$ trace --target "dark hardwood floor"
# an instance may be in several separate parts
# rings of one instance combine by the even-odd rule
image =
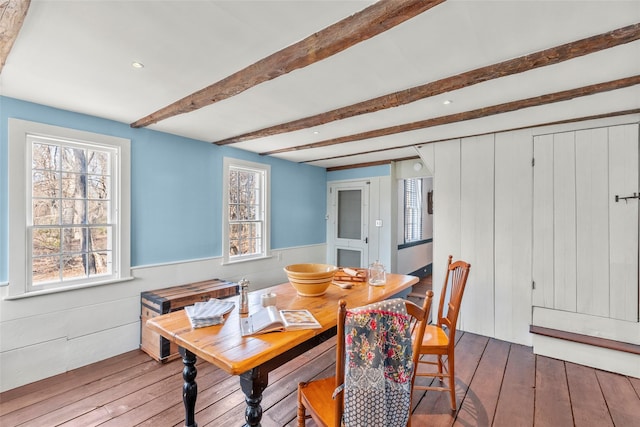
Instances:
[[[533,354],[531,348],[461,331],[458,335],[456,354],[458,412],[451,413],[447,395],[439,392],[415,392],[412,426],[550,426],[618,427],[640,426],[640,379],[606,372]],[[184,422],[182,398],[182,362],[177,360],[164,364],[157,363],[143,352],[137,350],[0,394],[0,426],[119,426],[181,426]],[[334,340],[330,340],[289,362],[271,373],[262,403],[263,411],[262,427],[295,426],[297,382],[332,374],[334,367]],[[233,377],[207,363],[199,362],[197,368],[198,397],[196,407],[196,420],[199,426],[240,426],[244,424],[244,395],[240,389],[238,377]],[[309,420],[307,426],[315,425]]]
[[[619,375],[532,354],[531,348],[467,333],[460,333],[456,352],[458,412],[451,413],[446,394],[437,392],[415,392],[412,426],[618,426],[623,427],[640,425],[640,379]],[[4,427],[15,426],[181,426],[184,420],[181,392],[181,360],[160,365],[140,350],[131,352],[0,394],[0,425]],[[332,374],[334,358],[334,344],[331,340],[294,359],[272,373],[262,404],[264,411],[262,426],[295,426],[296,386],[299,381]],[[198,394],[196,419],[199,426],[243,426],[244,397],[239,387],[239,380],[206,363],[198,363]]]

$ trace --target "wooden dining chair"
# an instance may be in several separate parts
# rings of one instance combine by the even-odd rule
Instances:
[[[337,325],[336,366],[335,376],[318,380],[300,383],[298,387],[298,406],[297,417],[298,427],[305,427],[306,419],[312,418],[318,426],[327,427],[338,427],[342,425],[345,401],[345,373],[350,368],[345,366],[346,353],[345,334],[345,320],[347,315],[346,302],[342,300],[339,303]],[[396,299],[405,305],[409,320],[409,329],[411,336],[411,365],[412,369],[411,384],[413,384],[416,365],[419,354],[418,350],[422,340],[415,337],[421,337],[428,320],[428,316],[432,301],[433,293],[428,290],[423,306],[420,307],[409,301]],[[408,412],[406,416],[410,427],[410,413],[412,406],[411,397],[413,391],[410,387]]]
[[[452,262],[452,256],[449,255],[445,279],[440,296],[436,324],[426,325],[419,350],[420,355],[436,355],[436,361],[419,359],[417,367],[416,377],[425,377],[438,378],[442,386],[424,386],[414,384],[414,389],[419,390],[449,391],[451,407],[454,412],[457,408],[455,389],[455,335],[460,307],[471,265],[463,261]],[[437,365],[437,371],[420,372],[419,365]],[[446,355],[447,368],[445,369],[443,359]]]

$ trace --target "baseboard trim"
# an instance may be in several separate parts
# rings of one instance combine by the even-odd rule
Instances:
[[[423,278],[428,276],[432,274],[432,263],[430,263],[425,266],[421,267],[421,268],[410,273],[407,274],[411,275],[416,276],[422,279]]]

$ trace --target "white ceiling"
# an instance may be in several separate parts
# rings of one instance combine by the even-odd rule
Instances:
[[[182,1],[32,0],[26,19],[0,75],[0,93],[7,96],[130,124],[188,95],[222,79],[369,6],[373,1]],[[207,141],[215,141],[377,97],[640,22],[640,1],[521,1],[449,0],[391,29],[324,60],[256,86],[240,94],[196,111],[162,120],[148,128]],[[640,74],[640,41],[634,42],[557,64],[490,81],[405,105],[298,131],[237,143],[233,147],[261,153],[470,110]],[[328,168],[417,155],[412,145],[461,136],[640,108],[640,85],[627,88],[473,120],[325,147],[280,153],[274,156]],[[144,69],[133,69],[132,61],[143,62]],[[454,101],[444,106],[445,99]]]

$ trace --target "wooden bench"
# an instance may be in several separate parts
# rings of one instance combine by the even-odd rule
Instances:
[[[157,316],[182,309],[199,301],[206,301],[212,298],[224,298],[237,295],[239,291],[237,283],[216,279],[149,291],[141,292],[141,337],[140,348],[156,360],[164,363],[179,357],[177,346],[146,327],[146,321]]]

